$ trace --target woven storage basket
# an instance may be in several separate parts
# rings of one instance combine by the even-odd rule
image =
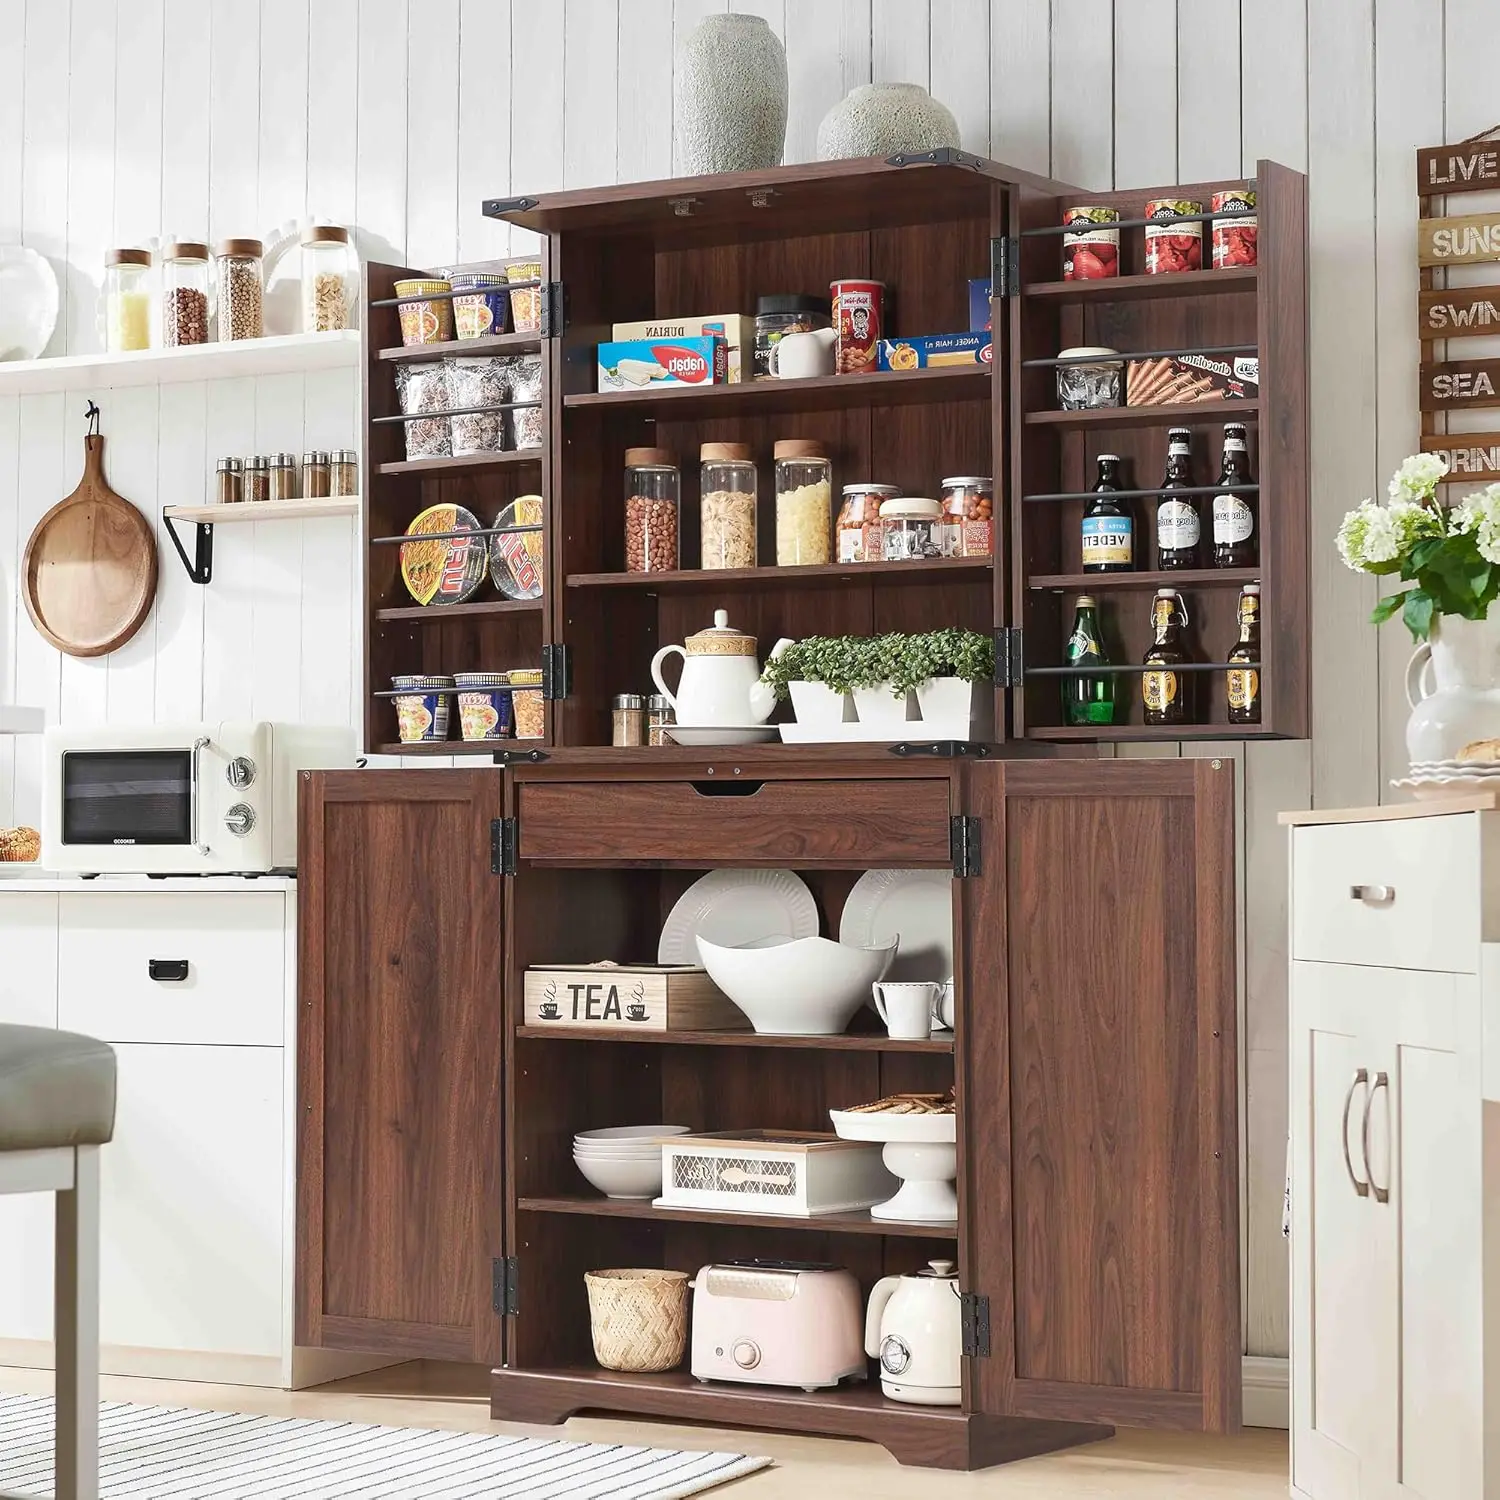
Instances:
[[[585,1273],[590,1309],[592,1338],[597,1362],[606,1369],[636,1372],[658,1372],[676,1368],[686,1356],[688,1312],[688,1273],[655,1269],[610,1269]]]
[[[0,862],[36,862],[40,852],[40,834],[34,829],[23,826],[0,831]]]

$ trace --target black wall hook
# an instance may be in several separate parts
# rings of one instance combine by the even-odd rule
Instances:
[[[94,401],[90,398],[86,411],[86,418],[88,422],[87,436],[100,436],[100,409]]]

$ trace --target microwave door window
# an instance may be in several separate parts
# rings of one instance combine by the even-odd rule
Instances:
[[[62,769],[62,838],[66,845],[187,845],[191,842],[193,779],[190,750],[153,751],[65,752]]]

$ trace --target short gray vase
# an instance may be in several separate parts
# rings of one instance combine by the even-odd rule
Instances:
[[[904,82],[858,85],[825,115],[817,131],[817,157],[822,160],[914,153],[961,145],[959,128],[953,114],[921,86]]]
[[[674,72],[674,171],[683,175],[760,170],[782,164],[787,120],[788,78],[784,46],[762,16],[730,14],[707,16],[681,44]]]

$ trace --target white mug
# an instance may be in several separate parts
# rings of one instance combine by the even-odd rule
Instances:
[[[954,980],[950,978],[938,988],[938,994],[935,999],[933,1009],[933,1028],[953,1030],[955,1010]]]
[[[889,1036],[894,1039],[921,1040],[930,1037],[934,1004],[942,987],[930,982],[875,982],[872,986],[875,1008],[887,1026]]]

